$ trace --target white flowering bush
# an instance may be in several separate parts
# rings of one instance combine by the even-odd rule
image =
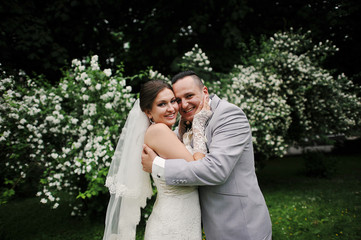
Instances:
[[[0,89],[1,94],[0,101],[0,144],[1,148],[0,157],[1,194],[0,198],[2,203],[15,194],[17,187],[29,180],[29,173],[33,168],[41,167],[44,162],[44,154],[46,150],[44,144],[44,139],[49,136],[51,130],[39,129],[44,126],[45,118],[41,116],[41,112],[48,113],[46,108],[48,104],[45,90],[29,79],[22,73],[20,73],[21,78],[16,84],[13,76],[6,76],[6,72],[1,72]],[[41,156],[40,161],[36,160],[36,156]]]
[[[183,55],[182,60],[179,64],[179,66],[182,70],[186,70],[190,68],[194,69],[198,69],[202,71],[212,72],[212,67],[210,66],[210,62],[207,55],[206,55],[198,45],[199,44],[195,44],[194,47]]]
[[[263,159],[267,159],[273,156],[284,156],[288,146],[285,140],[286,134],[291,122],[291,108],[286,102],[285,94],[280,91],[281,80],[274,75],[267,76],[258,71],[253,66],[245,67],[240,65],[235,67],[229,76],[232,83],[226,91],[227,99],[241,108],[247,116],[252,129],[253,140],[255,151],[258,155],[258,160]]]
[[[171,84],[171,81],[169,77],[165,76],[159,72],[155,70],[154,70],[151,68],[149,68],[148,71],[147,75],[148,75],[149,80],[162,80],[170,84]]]
[[[287,130],[291,123],[290,112],[290,106],[286,104],[284,97],[279,90],[281,81],[274,76],[266,76],[262,73],[256,70],[253,66],[247,67],[240,65],[236,66],[230,74],[223,74],[207,71],[211,69],[209,59],[196,44],[189,53],[188,51],[183,58],[184,61],[181,66],[181,70],[193,69],[202,77],[205,84],[208,88],[210,94],[216,94],[220,97],[242,108],[249,120],[252,130],[254,144],[256,153],[262,155],[257,158],[259,164],[262,161],[258,159],[266,159],[272,156],[283,156],[287,149],[288,144],[284,141]],[[192,56],[197,58],[197,62],[191,59]],[[197,63],[203,61],[201,66]]]
[[[4,203],[14,194],[18,187],[30,180],[35,169],[42,173],[40,181],[41,187],[37,194],[41,202],[56,208],[65,200],[71,204],[74,215],[84,214],[84,205],[100,211],[107,206],[103,202],[97,204],[99,196],[108,196],[104,184],[116,143],[128,113],[135,100],[135,95],[126,81],[146,75],[150,79],[162,79],[168,82],[170,78],[150,69],[145,73],[129,77],[123,76],[122,66],[115,72],[109,69],[102,70],[98,64],[98,57],[94,56],[83,60],[73,60],[71,68],[64,72],[64,76],[57,86],[49,86],[41,79],[30,79],[23,73],[18,80],[0,71],[0,178],[0,203]],[[272,37],[264,41],[257,51],[253,51],[247,58],[243,58],[243,65],[237,64],[230,73],[218,73],[212,70],[211,64],[206,54],[196,45],[186,53],[179,64],[181,70],[194,70],[202,77],[211,94],[216,94],[242,108],[249,120],[252,130],[257,163],[262,165],[264,161],[274,156],[283,156],[290,144],[309,144],[331,134],[349,134],[360,135],[361,104],[360,99],[360,90],[344,75],[333,76],[331,72],[321,67],[322,61],[338,49],[328,41],[314,44],[309,36],[309,32],[305,34],[291,32],[277,33]]]
[[[285,137],[287,138],[286,142],[293,144],[307,145],[319,141],[325,141],[330,134],[360,134],[361,104],[360,97],[360,88],[354,85],[351,80],[343,74],[337,76],[333,76],[331,71],[324,69],[321,65],[327,57],[339,50],[328,39],[324,42],[314,43],[310,37],[310,30],[306,33],[294,32],[292,29],[288,32],[277,33],[272,37],[263,43],[260,49],[260,53],[249,58],[248,65],[252,65],[260,73],[266,78],[276,79],[279,83],[276,92],[282,99],[284,103],[290,107],[289,117],[291,118],[291,123],[288,127]]]
[[[41,180],[42,188],[37,194],[42,203],[50,203],[53,208],[57,208],[63,199],[69,199],[74,210],[72,214],[76,215],[80,214],[83,206],[90,199],[107,192],[104,183],[118,137],[127,115],[135,100],[131,87],[126,84],[127,77],[123,76],[121,66],[114,75],[110,69],[100,70],[97,55],[82,61],[76,59],[72,61],[72,68],[64,73],[64,76],[57,87],[40,86],[34,81],[27,79],[27,86],[22,88],[10,77],[1,79],[1,107],[0,142],[2,150],[1,166],[7,186],[3,187],[3,199],[10,194],[8,189],[12,189],[19,179],[26,180],[28,169],[33,165],[43,169],[44,174]]]
[[[202,77],[202,80],[212,94],[217,94],[219,97],[224,98],[226,97],[226,90],[224,87],[230,82],[220,76],[224,75],[219,73],[214,72],[209,59],[205,52],[196,44],[195,44],[190,51],[186,52],[182,57],[182,60],[178,64],[179,69],[182,71],[191,70],[195,71],[198,75]]]
[[[303,145],[327,139],[326,135],[335,134],[360,134],[361,105],[360,98],[360,89],[353,84],[345,75],[333,76],[330,71],[321,67],[321,63],[329,56],[338,50],[329,40],[315,44],[310,37],[310,32],[304,33],[295,33],[292,29],[288,32],[276,33],[271,39],[266,39],[256,51],[249,51],[250,55],[246,57],[243,65],[236,65],[229,74],[222,74],[212,71],[211,64],[203,51],[196,45],[191,51],[186,53],[180,66],[182,70],[193,69],[202,77],[211,94],[213,93],[241,107],[248,117],[252,131],[257,163],[261,165],[266,160],[275,156],[283,156],[286,152],[289,145]]]

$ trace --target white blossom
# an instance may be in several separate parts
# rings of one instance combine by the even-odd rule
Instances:
[[[73,59],[72,62],[72,66],[80,66],[81,65],[81,61],[77,60],[78,59]]]
[[[82,143],[76,142],[74,144],[75,149],[76,149],[80,148],[81,144]]]
[[[91,85],[91,78],[86,78],[84,81],[85,84],[89,86]]]
[[[110,103],[106,103],[105,108],[108,109],[112,109],[112,104]]]
[[[71,121],[72,124],[77,124],[79,120],[75,118],[72,118]]]
[[[109,77],[113,74],[112,73],[111,69],[104,69],[104,72],[107,77]]]
[[[88,74],[85,72],[82,72],[80,76],[80,77],[84,82],[86,79],[90,79],[88,77]]]

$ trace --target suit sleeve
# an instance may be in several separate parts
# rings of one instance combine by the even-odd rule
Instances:
[[[209,153],[203,159],[192,162],[187,162],[182,159],[172,159],[165,161],[165,177],[167,184],[172,185],[217,185],[225,183],[232,172],[234,167],[241,158],[243,152],[249,150],[251,142],[251,132],[248,120],[242,110],[233,105],[229,105],[222,111],[214,115],[211,120],[209,127],[211,132],[211,139],[209,147]]]

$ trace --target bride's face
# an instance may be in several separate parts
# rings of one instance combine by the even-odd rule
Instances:
[[[165,88],[159,92],[152,105],[152,109],[151,110],[146,112],[147,116],[150,118],[152,118],[155,123],[163,123],[170,127],[175,124],[178,111],[178,105],[175,97],[173,91],[167,88]]]

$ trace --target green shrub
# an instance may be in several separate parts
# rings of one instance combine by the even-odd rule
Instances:
[[[110,69],[100,70],[97,55],[82,61],[73,59],[72,67],[65,71],[58,86],[49,86],[41,79],[29,79],[23,74],[20,81],[15,82],[14,78],[1,72],[0,89],[0,146],[2,150],[0,154],[1,193],[0,202],[4,203],[15,194],[16,190],[26,182],[37,181],[29,176],[30,171],[41,173],[41,189],[37,194],[41,202],[57,208],[63,199],[69,200],[73,209],[72,215],[85,214],[84,206],[91,210],[102,211],[107,206],[96,202],[107,198],[107,189],[103,186],[117,140],[129,110],[135,99],[135,95],[127,84],[131,79],[144,77],[159,78],[169,81],[169,77],[151,69],[146,73],[125,77],[121,65],[114,74]],[[211,93],[215,93],[221,97],[241,107],[248,117],[253,133],[253,140],[258,167],[268,158],[284,156],[289,145],[310,143],[323,138],[328,134],[359,134],[361,114],[360,90],[344,75],[335,76],[321,66],[322,61],[338,49],[329,42],[314,44],[308,33],[304,34],[291,32],[278,33],[266,40],[244,60],[243,65],[237,64],[228,74],[214,72],[207,56],[198,45],[185,54],[179,64],[181,70],[192,69],[199,73]]]
[[[129,110],[135,100],[135,96],[126,82],[131,78],[123,76],[121,65],[114,75],[110,69],[100,70],[97,55],[82,61],[78,60],[73,60],[71,69],[66,71],[58,86],[42,86],[33,80],[27,79],[27,85],[23,87],[15,83],[12,77],[1,79],[1,138],[0,142],[4,156],[1,160],[1,165],[7,185],[2,188],[4,202],[14,192],[9,192],[18,183],[27,181],[30,168],[35,165],[43,170],[41,181],[42,189],[37,194],[42,203],[49,203],[54,208],[58,207],[62,199],[72,200],[73,215],[83,214],[85,204],[91,208],[92,204],[89,200],[107,192],[104,182],[117,140]],[[101,206],[94,206],[93,209],[101,209]]]
[[[179,67],[183,70],[188,69],[194,69],[199,72],[205,83],[209,88],[209,93],[214,93],[241,107],[246,114],[252,127],[253,141],[258,164],[273,157],[280,157],[284,155],[290,145],[306,145],[324,138],[330,134],[338,134],[342,133],[348,135],[360,134],[361,104],[359,96],[360,88],[356,86],[343,74],[334,77],[331,71],[323,68],[322,64],[326,58],[339,50],[329,41],[314,43],[310,37],[310,32],[303,33],[291,31],[275,33],[270,39],[264,39],[260,46],[256,45],[248,50],[249,56],[242,58],[243,65],[237,64],[229,74],[222,74],[212,71],[211,64],[205,54],[197,44],[190,52],[186,52]]]
[[[316,151],[306,151],[302,156],[304,161],[305,167],[304,173],[308,176],[315,177],[331,177],[335,172],[337,168],[337,159],[333,157],[327,157],[324,152]]]

